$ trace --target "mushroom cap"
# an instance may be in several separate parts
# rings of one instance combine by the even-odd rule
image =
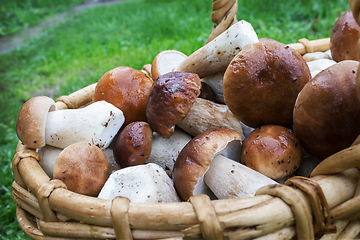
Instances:
[[[289,129],[279,125],[265,125],[253,130],[243,142],[241,152],[241,163],[255,170],[272,179],[278,179],[286,177],[294,173],[300,166],[302,158],[302,148],[300,142],[293,133],[291,133]]]
[[[184,60],[188,57],[183,53],[179,51],[175,50],[164,50],[156,55],[151,65],[151,71],[152,77],[155,81],[159,76],[172,71]]]
[[[299,94],[294,107],[294,132],[307,152],[321,160],[345,148],[349,147],[360,133],[360,101],[357,96],[356,85],[356,77],[359,65],[359,61],[349,60],[344,60],[329,67],[316,75],[303,89]]]
[[[152,148],[152,141],[153,137],[151,128],[147,122],[137,121],[128,124],[119,134],[114,144],[113,150],[115,159],[122,168],[137,165],[144,164],[150,155]]]
[[[185,118],[193,103],[200,93],[201,84],[199,76],[193,73],[175,72],[169,72],[157,78],[150,91],[149,97],[146,109],[146,115],[148,122],[153,130],[164,138],[168,138],[173,134],[175,125]]]
[[[138,121],[146,121],[146,106],[149,94],[153,81],[148,75],[141,71],[130,67],[122,66],[113,69],[107,72],[101,77],[96,86],[93,100],[96,101],[104,100],[112,104],[121,110],[122,110],[125,117],[124,127],[131,122]]]
[[[107,179],[108,163],[104,153],[99,147],[90,143],[79,142],[68,146],[60,153],[55,162],[53,173],[53,178],[62,180],[69,190],[81,194],[91,196],[97,196]]]
[[[299,53],[282,43],[275,41],[262,41],[257,43],[248,45],[237,54],[231,62],[224,74],[223,85],[224,99],[230,110],[246,125],[254,128],[259,126],[272,124],[277,125],[282,125],[287,127],[292,125],[293,109],[297,95],[303,87],[311,78],[310,71],[305,61]]]
[[[333,26],[330,37],[330,48],[332,57],[334,61],[338,62],[344,60],[359,60],[357,48],[358,39],[360,38],[360,27],[355,20],[352,11],[348,10],[340,16]]]
[[[30,99],[23,104],[19,112],[17,121],[16,126],[16,132],[18,137],[23,144],[30,148],[39,148],[45,146],[45,129],[47,118],[48,112],[56,110],[55,102],[53,99],[46,96],[38,96]]]
[[[239,160],[241,144],[242,139],[241,134],[234,130],[221,128],[215,128],[207,131],[193,138],[182,150],[179,154],[174,165],[173,171],[173,175],[172,175],[175,187],[180,197],[186,201],[191,196],[197,194],[196,186],[203,183],[203,179],[204,175],[208,169],[212,160],[216,155],[221,154],[233,160]]]

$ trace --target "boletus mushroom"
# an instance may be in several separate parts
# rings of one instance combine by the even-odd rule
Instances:
[[[339,62],[343,60],[359,60],[357,44],[360,37],[360,27],[355,20],[352,11],[348,10],[339,17],[333,26],[330,37],[330,49],[333,61]]]
[[[291,176],[300,166],[302,159],[302,147],[299,141],[290,129],[284,127],[279,125],[265,125],[253,130],[243,142],[241,152],[241,158],[240,162],[250,168],[255,170],[272,179],[277,180]]]
[[[151,152],[152,148],[152,142],[153,134],[151,128],[147,122],[139,121],[129,123],[120,133],[115,141],[113,149],[115,159],[122,168],[137,165],[144,164],[148,158]]]
[[[297,95],[308,81],[311,79],[310,71],[305,61],[299,53],[282,43],[275,41],[263,41],[256,43],[247,45],[236,55],[229,65],[224,74],[223,85],[224,99],[226,104],[239,120],[248,126],[255,128],[264,125],[275,124],[290,127],[293,121],[293,109]]]
[[[131,122],[136,121],[146,121],[146,113],[145,113],[148,97],[153,81],[150,76],[143,72],[126,66],[119,66],[107,72],[101,77],[97,83],[93,99],[94,102],[104,100],[112,104],[121,110],[122,110],[125,117],[124,127]]]
[[[319,73],[308,83],[304,87],[298,95],[294,108],[294,132],[304,148],[308,153],[322,160],[339,151],[348,147],[353,143],[360,133],[360,101],[357,94],[356,87],[356,78],[359,65],[359,61],[349,60],[344,60],[331,66]]]
[[[54,111],[53,101],[47,97],[43,96],[39,96],[28,100],[22,107],[19,112],[16,128],[16,131],[19,138],[25,145],[31,148],[39,148],[45,146],[45,144],[60,148],[64,148],[76,142],[88,142],[94,144],[103,149],[107,148],[123,124],[124,120],[123,112],[112,104],[105,101],[99,101],[91,104],[83,108],[75,109],[66,109]]]
[[[70,145],[64,149],[58,156],[55,162],[53,173],[53,178],[62,180],[69,190],[81,194],[91,196],[97,196],[105,183],[107,179],[108,166],[108,162],[103,151],[98,147],[93,144],[84,142],[79,142]]]
[[[218,154],[224,155],[225,157],[239,161],[241,144],[242,139],[241,134],[234,130],[221,128],[216,128],[207,131],[193,138],[182,150],[179,154],[175,162],[172,176],[176,190],[181,198],[186,201],[190,196],[200,194],[208,194],[211,198],[215,198],[212,192],[204,183],[204,175],[209,168],[212,160]]]
[[[169,72],[158,77],[151,87],[146,109],[146,117],[151,129],[163,137],[168,138],[173,134],[175,126],[177,123],[184,119],[193,103],[200,94],[201,84],[198,74],[179,72]]]

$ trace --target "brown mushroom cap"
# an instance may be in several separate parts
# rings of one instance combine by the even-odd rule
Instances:
[[[348,10],[338,18],[333,27],[330,37],[330,48],[332,57],[334,61],[338,62],[344,60],[359,60],[358,52],[357,47],[358,40],[360,37],[360,27],[355,20],[352,11]]]
[[[220,128],[215,128],[207,131],[193,138],[182,150],[179,154],[173,168],[173,175],[172,175],[175,187],[180,197],[186,201],[190,196],[194,195],[195,187],[202,178],[208,169],[212,160],[217,154],[221,154],[233,160],[235,153],[240,150],[242,138],[240,134],[235,130]],[[224,149],[230,144],[234,144],[232,146],[234,151],[228,151]]]
[[[23,144],[30,148],[39,148],[45,146],[45,128],[47,119],[48,111],[55,111],[55,101],[49,97],[43,96],[38,96],[30,99],[24,103],[19,112],[17,121],[16,126],[16,132],[18,137]]]
[[[310,71],[302,56],[294,50],[282,43],[275,41],[262,41],[257,43],[248,45],[237,54],[229,65],[224,75],[223,83],[224,99],[230,110],[246,125],[252,127],[258,127],[264,125],[282,125],[288,127],[292,125],[292,117],[294,105],[297,95],[303,87],[311,78]]]
[[[200,92],[201,84],[199,76],[193,73],[175,72],[169,72],[158,77],[154,82],[150,92],[146,110],[146,115],[148,122],[153,130],[164,138],[168,138],[173,134],[175,125],[179,122],[184,119],[196,98],[199,96]]]
[[[300,165],[302,158],[302,148],[299,141],[293,133],[291,133],[289,129],[278,125],[265,125],[253,130],[243,142],[241,152],[241,163],[259,172],[272,179],[278,179],[286,177],[294,173]]]
[[[129,124],[120,132],[116,140],[113,148],[114,154],[115,159],[122,168],[137,165],[144,164],[150,155],[152,147],[152,139],[153,137],[151,128],[147,122],[137,121]]]
[[[104,153],[100,148],[90,143],[79,142],[68,146],[60,153],[55,162],[53,174],[53,178],[62,180],[69,190],[77,193],[92,196],[97,196],[107,179],[108,163]]]
[[[327,157],[345,148],[349,147],[360,133],[360,101],[357,96],[356,87],[356,77],[359,65],[359,61],[348,60],[344,60],[333,65],[319,73],[307,84],[299,94],[294,109],[294,133],[299,139],[304,149],[312,155],[322,160]]]
[[[99,80],[95,89],[93,100],[96,101],[104,100],[112,104],[121,110],[122,110],[125,117],[124,127],[131,122],[138,121],[146,121],[146,106],[149,94],[153,81],[148,75],[141,71],[128,67],[122,66],[113,69],[105,73]]]

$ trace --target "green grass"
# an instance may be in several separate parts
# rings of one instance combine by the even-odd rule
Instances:
[[[150,63],[158,52],[167,49],[176,49],[189,55],[204,44],[214,24],[210,21],[211,5],[212,0],[182,0],[134,0],[127,2],[122,2],[112,6],[102,6],[89,9],[74,15],[44,32],[40,35],[8,53],[0,54],[0,161],[2,177],[0,181],[0,239],[21,239],[25,238],[16,221],[15,214],[15,206],[11,198],[11,184],[13,180],[11,169],[11,162],[18,139],[15,132],[17,114],[22,104],[31,97],[38,95],[46,95],[55,99],[61,95],[66,95],[88,85],[96,82],[107,71],[118,66],[128,66],[139,69],[145,64]],[[301,38],[315,39],[329,37],[333,24],[342,13],[349,9],[347,1],[292,0],[274,1],[244,1],[240,0],[237,20],[244,19],[252,24],[259,37],[273,38],[284,43],[292,43]]]
[[[85,1],[86,0],[54,0],[50,1],[44,0],[2,0],[0,3],[0,36],[7,35],[11,34],[35,24],[64,11],[72,7]]]

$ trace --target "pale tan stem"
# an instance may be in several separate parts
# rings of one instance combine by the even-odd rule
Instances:
[[[242,135],[243,139],[245,138],[243,133],[242,126],[239,120],[235,116],[228,108],[225,104],[220,104],[201,98],[197,98],[190,109],[186,117],[182,121],[177,124],[179,127],[191,135],[196,136],[210,129],[217,128],[223,128],[232,129],[238,132]]]

